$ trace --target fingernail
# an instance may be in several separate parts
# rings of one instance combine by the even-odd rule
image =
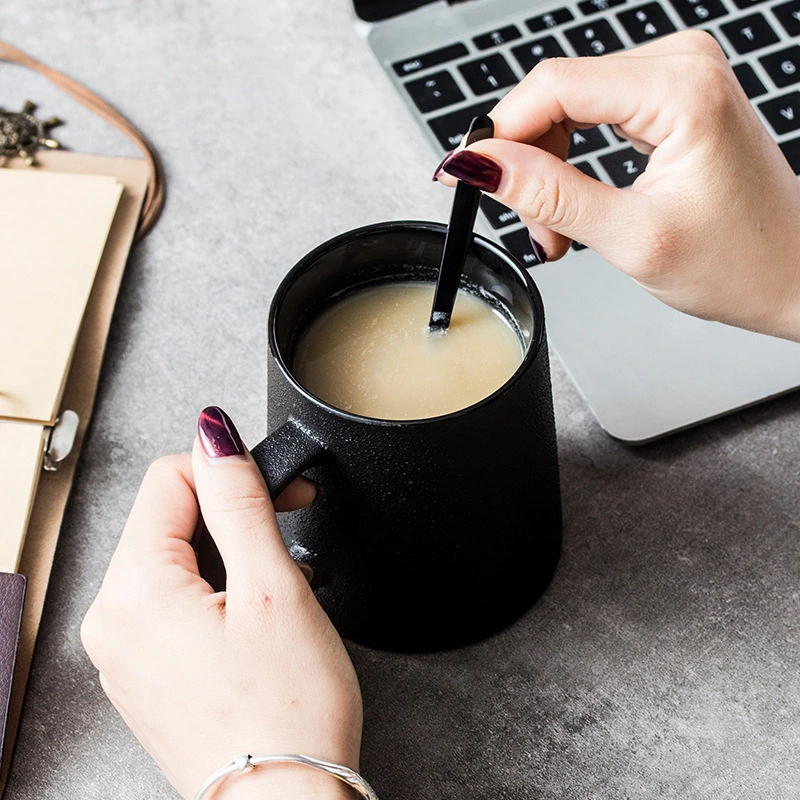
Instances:
[[[209,458],[220,458],[238,455],[244,455],[245,451],[239,434],[234,424],[230,418],[221,408],[214,406],[209,406],[200,413],[197,425],[198,434],[203,450]]]
[[[496,191],[502,179],[502,168],[497,162],[482,154],[467,150],[462,150],[454,154],[442,164],[442,170],[469,185],[486,192],[492,193]]]
[[[443,171],[443,166],[447,160],[451,158],[454,151],[450,150],[444,157],[435,170],[432,177],[432,181],[435,182],[439,179]]]
[[[529,235],[530,242],[534,253],[540,264],[544,264],[547,260],[547,256],[546,252],[541,244],[531,235]]]

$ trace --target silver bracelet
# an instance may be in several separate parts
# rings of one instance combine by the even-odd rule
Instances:
[[[366,780],[353,770],[345,766],[299,754],[284,754],[279,755],[255,756],[245,755],[239,756],[211,775],[201,786],[195,796],[193,800],[201,800],[212,786],[227,776],[235,773],[254,768],[259,765],[274,763],[297,763],[323,771],[346,783],[356,790],[360,796],[369,800],[378,800],[377,796]]]

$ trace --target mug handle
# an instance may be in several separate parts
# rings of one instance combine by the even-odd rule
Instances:
[[[300,425],[296,420],[290,419],[275,430],[251,450],[252,457],[264,477],[270,496],[274,500],[300,473],[322,461],[326,452],[323,444]],[[197,558],[200,576],[208,582],[216,592],[224,590],[226,577],[225,569],[220,553],[202,520],[196,539]]]
[[[272,499],[276,498],[294,478],[307,469],[319,463],[325,454],[325,447],[294,419],[290,419],[270,434],[251,450],[251,454],[263,476]]]

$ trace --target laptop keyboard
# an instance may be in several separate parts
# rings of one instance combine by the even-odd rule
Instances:
[[[667,0],[642,3],[635,0],[582,0],[574,4],[559,5],[546,13],[507,22],[493,30],[480,32],[468,41],[444,43],[441,48],[410,56],[390,66],[414,106],[421,124],[428,126],[444,152],[457,147],[473,116],[488,113],[499,99],[541,60],[554,56],[599,55],[638,45],[680,29],[699,27],[714,35],[732,63],[737,78],[796,173],[800,176],[800,0]],[[568,160],[588,175],[618,187],[628,187],[644,169],[649,159],[617,136],[608,125],[573,132]],[[529,242],[528,235],[515,212],[490,197],[482,197],[481,211],[503,245],[528,267],[538,263]],[[572,249],[584,248],[576,242]]]

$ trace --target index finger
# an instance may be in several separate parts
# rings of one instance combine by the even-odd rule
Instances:
[[[656,146],[671,132],[675,121],[668,109],[674,107],[685,111],[689,100],[704,101],[697,97],[693,87],[689,87],[679,103],[668,103],[687,83],[686,77],[697,73],[699,65],[687,63],[691,60],[718,64],[727,60],[712,35],[700,31],[683,31],[629,51],[601,56],[574,58],[553,58],[542,61],[490,111],[495,124],[495,137],[533,144],[553,126],[568,121],[583,126],[604,123],[620,125],[629,133]]]
[[[142,482],[109,568],[110,573],[120,569],[123,562],[128,570],[131,563],[143,564],[148,574],[152,574],[155,565],[171,565],[179,567],[189,575],[199,577],[196,558],[192,545],[192,541],[199,518],[199,510],[195,492],[190,456],[186,454],[161,458],[150,466]]]

